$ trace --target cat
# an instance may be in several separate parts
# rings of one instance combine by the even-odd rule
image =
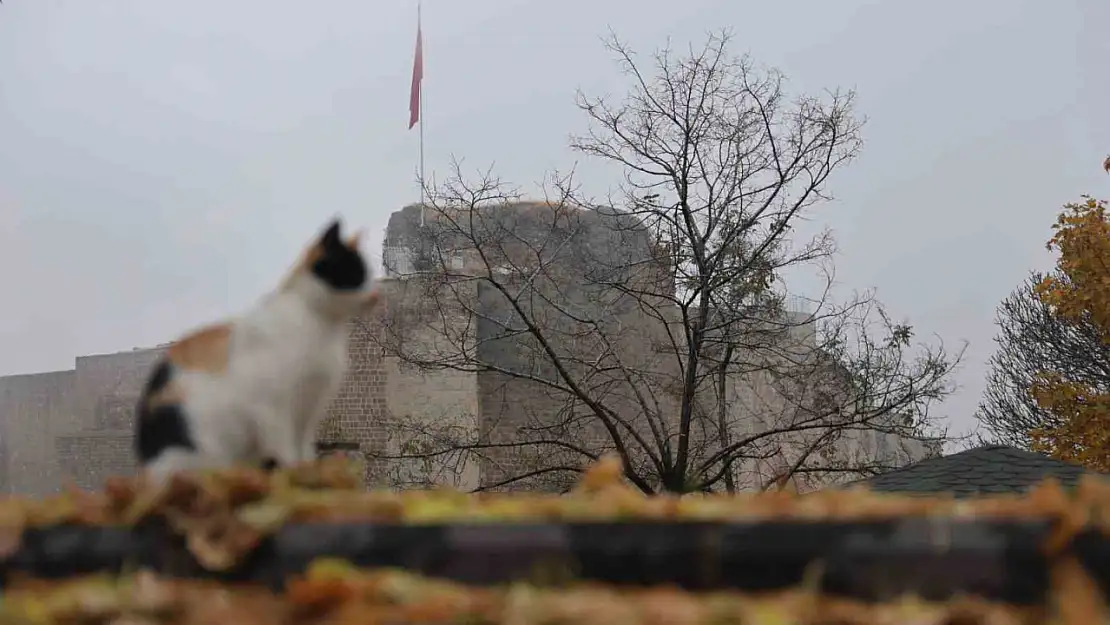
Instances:
[[[241,317],[200,329],[171,344],[149,375],[136,407],[135,446],[139,468],[158,480],[178,471],[223,467],[237,464],[289,466],[316,459],[316,430],[331,399],[336,395],[346,370],[349,321],[379,305],[380,292],[370,270],[358,248],[359,234],[343,240],[340,221],[336,219],[318,236],[283,282]]]

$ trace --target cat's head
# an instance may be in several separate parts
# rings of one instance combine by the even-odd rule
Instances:
[[[361,232],[347,237],[342,236],[342,223],[336,218],[316,238],[305,251],[283,288],[305,298],[309,303],[322,312],[339,317],[351,317],[367,311],[378,303],[379,292],[371,271],[359,247]]]

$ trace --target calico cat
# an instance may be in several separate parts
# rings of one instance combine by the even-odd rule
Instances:
[[[203,328],[171,344],[148,378],[137,405],[135,443],[139,466],[157,479],[177,471],[241,464],[286,466],[315,459],[316,430],[328,403],[335,396],[347,367],[348,321],[378,305],[379,291],[358,246],[359,235],[343,240],[340,221],[334,220],[307,250],[283,283],[240,318]]]

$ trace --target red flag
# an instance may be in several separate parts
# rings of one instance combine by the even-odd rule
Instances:
[[[423,74],[422,33],[420,15],[418,10],[418,25],[415,49],[410,92],[410,117],[408,129],[412,129],[420,120],[420,113],[421,85]]]

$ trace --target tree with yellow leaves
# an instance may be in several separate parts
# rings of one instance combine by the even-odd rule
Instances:
[[[1098,342],[1094,349],[1110,350],[1110,220],[1107,213],[1107,201],[1084,195],[1082,201],[1066,205],[1053,228],[1055,233],[1046,246],[1058,254],[1057,271],[1043,278],[1034,286],[1034,294],[1063,323],[1081,325],[1091,331]],[[1056,417],[1050,423],[1029,432],[1032,448],[1062,460],[1075,462],[1099,471],[1110,471],[1110,388],[1074,377],[1057,367],[1042,370],[1030,388],[1030,394],[1040,408]],[[1103,165],[1110,173],[1110,157]]]

